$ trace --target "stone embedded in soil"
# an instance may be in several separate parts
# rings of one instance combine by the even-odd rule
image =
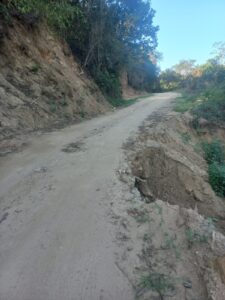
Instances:
[[[191,289],[192,287],[192,282],[188,280],[188,281],[183,282],[183,286],[188,289]]]

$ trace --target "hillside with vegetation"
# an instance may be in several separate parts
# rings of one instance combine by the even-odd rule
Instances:
[[[153,25],[153,20],[155,12],[152,8],[150,2],[139,0],[132,1],[90,0],[77,1],[63,0],[48,1],[40,0],[15,0],[11,1],[2,1],[0,8],[0,12],[5,24],[10,22],[12,16],[22,20],[32,26],[34,26],[41,22],[47,23],[52,30],[60,37],[67,41],[74,55],[79,58],[82,68],[89,72],[103,92],[109,97],[114,98],[121,96],[120,76],[122,71],[126,70],[128,78],[129,84],[136,89],[151,91],[154,89],[157,78],[156,54],[158,27]]]
[[[137,0],[133,1],[113,1],[97,0],[93,1],[47,0],[1,0],[0,5],[0,133],[1,148],[4,148],[3,153],[7,153],[7,149],[16,147],[13,139],[22,133],[42,129],[49,129],[53,127],[59,127],[91,117],[109,110],[111,106],[127,106],[135,101],[123,101],[123,96],[130,98],[153,91],[156,87],[158,70],[156,65],[157,51],[156,53],[158,27],[153,25],[153,21],[155,12],[152,8],[150,2]]]
[[[189,112],[192,117],[190,127],[194,129],[198,137],[199,143],[199,148],[202,152],[208,164],[209,180],[215,192],[220,196],[225,197],[225,149],[224,139],[225,117],[225,42],[219,42],[214,44],[213,58],[209,59],[206,63],[197,66],[195,60],[184,60],[173,67],[162,72],[160,76],[160,81],[162,90],[180,90],[181,96],[176,100],[175,111],[181,113]]]
[[[225,42],[216,43],[213,57],[199,66],[195,60],[183,60],[173,67],[161,72],[157,65],[161,56],[157,51],[157,36],[159,28],[154,24],[155,12],[149,0],[0,0],[0,246],[0,300],[7,300],[154,300],[225,300]],[[179,26],[179,31],[169,29],[165,35],[166,49],[173,57],[177,57],[176,50],[184,52],[183,38],[193,47],[185,31],[187,25],[192,40],[194,33],[186,9],[195,15],[204,31],[203,20],[205,3],[198,7],[194,1],[162,1],[162,33],[165,29],[165,24]],[[188,19],[185,26],[184,12]],[[160,5],[157,9],[160,16]]]

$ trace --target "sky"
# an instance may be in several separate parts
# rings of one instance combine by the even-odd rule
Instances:
[[[158,33],[158,51],[163,54],[163,59],[160,63],[161,70],[163,70],[177,64],[182,59],[196,59],[198,64],[204,63],[211,55],[213,49],[212,46],[215,42],[225,41],[225,0],[151,0],[152,6],[156,11],[156,15],[154,21],[154,25],[159,25],[160,29]]]

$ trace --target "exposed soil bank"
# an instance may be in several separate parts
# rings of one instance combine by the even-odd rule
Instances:
[[[5,30],[0,39],[0,149],[0,155],[14,150],[25,142],[21,134],[35,130],[61,127],[74,122],[87,118],[93,117],[110,109],[110,105],[105,99],[97,86],[93,81],[81,68],[78,63],[74,58],[67,44],[58,38],[43,24],[32,26],[27,25],[20,21],[14,19],[10,26],[4,25]]]
[[[189,120],[188,116],[178,116],[173,114],[166,120],[159,116],[155,116],[157,124],[152,126],[152,119],[149,125],[141,127],[139,141],[144,144],[143,150],[139,151],[133,160],[132,169],[136,178],[136,184],[142,194],[151,200],[160,199],[172,204],[178,204],[183,207],[197,210],[206,217],[217,217],[222,222],[225,218],[225,208],[224,201],[215,195],[208,182],[207,165],[201,152],[195,149],[199,142],[198,136],[196,136],[189,126]]]
[[[208,182],[207,165],[203,158],[201,153],[195,151],[198,138],[189,126],[190,116],[171,113],[171,109],[167,108],[148,118],[142,125],[136,138],[129,139],[124,146],[127,156],[128,165],[124,167],[125,171],[121,172],[120,176],[123,181],[130,186],[132,197],[128,200],[129,206],[126,219],[129,224],[129,246],[127,252],[125,249],[126,263],[121,259],[121,264],[135,287],[138,299],[147,299],[206,300],[206,299],[221,300],[225,299],[225,239],[224,235],[225,205],[224,200],[216,196]],[[136,266],[133,270],[128,265]],[[139,258],[134,260],[135,254]],[[140,192],[139,197],[136,190]],[[137,247],[138,242],[141,247]]]
[[[59,131],[48,133],[32,139],[31,145],[22,151],[0,159],[0,298],[4,300],[68,300],[72,299],[99,300],[129,300],[133,299],[150,300],[225,300],[225,240],[221,224],[224,212],[223,201],[214,195],[207,181],[207,167],[205,161],[193,148],[197,139],[188,126],[189,120],[171,113],[171,101],[177,96],[172,93],[164,93],[142,100],[127,108]],[[142,124],[143,120],[149,118]]]

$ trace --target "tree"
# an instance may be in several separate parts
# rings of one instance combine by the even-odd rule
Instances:
[[[175,71],[176,72],[184,77],[188,77],[186,76],[191,75],[195,67],[196,61],[196,60],[191,59],[189,60],[181,60],[178,64],[173,67],[173,68]]]
[[[172,90],[176,89],[180,87],[181,83],[182,80],[180,75],[178,73],[171,69],[167,69],[161,73],[160,76],[160,85],[163,90]]]
[[[131,84],[144,89],[151,87],[157,75],[157,68],[153,59],[156,55],[157,39],[157,35],[158,27],[153,25],[153,20],[155,13],[151,6],[151,2],[144,0],[9,0],[2,6],[13,7],[22,15],[33,14],[47,21],[50,26],[58,33],[62,36],[66,38],[74,54],[79,57],[83,67],[91,74],[104,92],[109,95],[114,97],[120,95],[120,88],[119,79],[121,71],[125,69],[130,72]],[[136,72],[140,75],[138,80],[131,76],[132,72]]]
[[[75,24],[73,26],[68,40],[74,52],[80,56],[84,68],[87,68],[103,90],[109,92],[109,85],[113,83],[111,95],[116,93],[112,90],[117,89],[117,96],[120,92],[118,79],[122,70],[126,69],[128,73],[138,72],[140,75],[140,69],[144,74],[138,77],[143,79],[142,84],[135,82],[134,77],[128,74],[128,77],[133,78],[129,81],[135,87],[150,87],[157,75],[157,69],[149,58],[155,56],[155,51],[157,44],[157,36],[158,27],[153,26],[154,11],[151,7],[150,2],[142,0],[123,1],[115,0],[85,0],[79,1],[79,5],[85,17],[86,23],[86,27],[80,27]]]
[[[225,65],[225,42],[219,41],[221,42],[217,42],[213,44],[214,51],[211,53],[214,55],[214,59],[216,59],[219,65],[220,64]]]

